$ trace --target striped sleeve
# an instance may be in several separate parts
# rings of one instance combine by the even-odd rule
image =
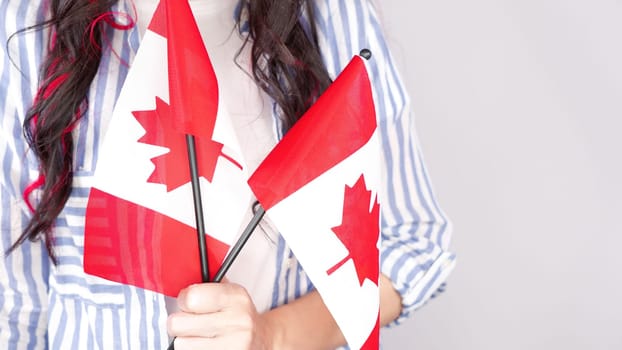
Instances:
[[[369,67],[378,118],[378,124],[383,150],[383,184],[379,194],[382,208],[381,257],[381,272],[389,278],[402,297],[403,311],[396,324],[444,288],[444,282],[454,266],[455,255],[448,250],[451,233],[451,224],[437,203],[424,163],[416,135],[410,101],[387,46],[375,8],[370,0],[324,0],[317,3],[318,28],[320,32],[320,43],[327,66],[332,76],[336,76],[356,53],[365,48],[371,49],[372,55]]]
[[[49,260],[43,243],[27,241],[11,254],[4,258],[4,252],[17,238],[21,233],[28,220],[28,210],[21,196],[21,192],[36,173],[36,162],[24,144],[21,127],[26,108],[32,100],[32,93],[36,85],[38,67],[35,62],[40,58],[43,35],[42,31],[16,35],[9,40],[10,35],[43,19],[43,7],[36,2],[24,1],[0,1],[0,89],[0,160],[2,172],[0,179],[0,273],[0,343],[3,349],[15,350],[20,349],[38,350],[47,349],[47,336],[48,284]]]

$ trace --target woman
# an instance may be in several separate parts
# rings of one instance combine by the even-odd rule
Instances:
[[[182,291],[177,299],[178,310],[159,294],[98,279],[82,272],[84,209],[98,153],[99,141],[132,59],[156,4],[155,0],[101,0],[45,1],[7,0],[0,5],[4,26],[0,31],[0,40],[8,43],[1,56],[2,76],[0,84],[0,151],[3,173],[1,180],[1,250],[10,252],[0,270],[1,305],[0,342],[9,344],[9,349],[165,349],[169,335],[176,337],[175,349],[210,348],[241,349],[333,349],[346,344],[344,338],[290,250],[278,233],[266,229],[270,244],[261,246],[261,272],[269,284],[251,286],[243,277],[232,279],[231,283],[194,285]],[[408,100],[388,52],[373,4],[364,0],[269,1],[253,0],[239,4],[237,0],[190,0],[214,65],[226,106],[237,113],[236,128],[241,137],[254,135],[253,144],[243,148],[254,167],[338,74],[354,54],[367,47],[374,53],[371,69],[384,154],[386,182],[383,188],[381,269],[381,324],[397,323],[438,291],[453,266],[454,256],[446,251],[451,229],[435,201],[415,139]],[[34,30],[8,36],[37,23],[43,24]],[[248,251],[258,251],[259,243],[251,244]],[[136,25],[126,19],[136,17]]]

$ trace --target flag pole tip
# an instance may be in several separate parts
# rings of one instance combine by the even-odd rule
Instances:
[[[371,58],[372,54],[370,50],[366,48],[360,51],[359,55],[367,60],[369,60]]]

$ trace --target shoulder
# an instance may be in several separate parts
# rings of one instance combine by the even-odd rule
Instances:
[[[314,16],[317,29],[320,48],[329,72],[333,76],[339,73],[348,62],[363,49],[369,49],[373,55],[371,63],[372,69],[376,66],[385,66],[393,62],[385,38],[383,26],[380,20],[376,6],[372,0],[315,0],[314,5]]]
[[[28,152],[27,146],[22,133],[22,125],[26,112],[32,103],[38,80],[39,65],[47,40],[47,34],[45,30],[23,30],[44,21],[46,17],[46,7],[43,1],[35,1],[9,0],[0,2],[0,36],[0,78],[0,157],[3,163],[0,183],[10,194],[16,198],[20,196],[20,188],[29,181],[29,175],[36,173],[37,165],[32,152]]]
[[[375,1],[371,0],[317,0],[313,2],[320,49],[326,66],[331,77],[336,77],[350,61],[354,55],[358,54],[363,49],[369,49],[372,53],[372,58],[367,65],[374,91],[378,109],[377,113],[380,120],[394,120],[402,115],[408,114],[408,110],[410,101],[388,45]]]
[[[372,49],[370,46],[373,32],[379,28],[371,1],[367,0],[315,0],[313,4],[315,13],[314,17],[317,27],[319,43],[329,72],[332,76],[338,74],[354,55],[358,54],[364,48]]]

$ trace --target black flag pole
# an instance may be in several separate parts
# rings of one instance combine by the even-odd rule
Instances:
[[[190,134],[186,134],[186,139],[190,172],[194,207],[198,243],[199,247],[199,253],[201,272],[202,283],[210,282],[209,270],[205,232],[205,227],[202,203],[197,161],[195,137]]]
[[[213,281],[216,282],[220,282],[231,266],[234,261],[237,257],[265,214],[265,210],[259,205],[253,217],[223,262],[216,274]]]
[[[193,135],[187,134],[186,136],[192,188],[198,239],[202,281],[204,283],[210,282],[209,270],[205,232],[205,228],[199,179],[196,152],[195,139]],[[258,202],[254,215],[221,265],[212,282],[220,282],[239,254],[265,214],[265,211]]]
[[[191,182],[193,198],[195,217],[198,244],[199,246],[199,253],[201,273],[201,281],[204,283],[210,282],[209,269],[206,240],[205,235],[205,226],[201,194],[198,170],[198,166],[196,150],[196,144],[194,135],[186,134],[186,140]],[[175,338],[173,338],[166,350],[175,350],[174,344]]]
[[[205,226],[200,185],[198,171],[198,166],[196,150],[196,144],[194,135],[186,134],[186,139],[188,158],[190,172],[194,209],[198,244],[199,248],[199,254],[201,273],[201,281],[204,283],[210,282],[209,269],[206,240],[205,235]],[[175,350],[174,343],[176,338],[173,338],[166,350]]]
[[[231,250],[223,262],[221,266],[211,282],[220,283],[254,231],[265,214],[265,210],[259,205],[253,216],[236,243]],[[195,197],[195,209],[197,204],[201,213],[201,218],[200,221],[203,226],[202,207],[200,193],[197,200]],[[191,168],[196,169],[196,153],[193,153],[194,159],[194,166],[192,161],[189,153],[190,164],[191,162]],[[174,345],[175,337],[170,343],[167,350],[175,350]],[[207,272],[207,252],[205,248],[205,268]],[[201,257],[201,267],[203,272],[203,257]],[[203,235],[202,241],[205,242],[205,235]],[[191,135],[192,143],[194,143],[194,139]],[[197,218],[197,227],[199,227],[198,220]],[[206,247],[205,243],[200,246]],[[194,190],[194,179],[193,181],[193,192]],[[198,184],[198,174],[197,176],[197,186]],[[200,232],[198,228],[196,232]],[[210,282],[209,281],[202,281],[204,282]],[[208,274],[208,280],[209,278],[209,272]]]

